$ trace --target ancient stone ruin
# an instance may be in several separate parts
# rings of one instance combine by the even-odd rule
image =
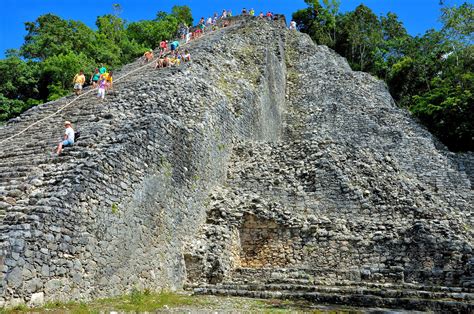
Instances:
[[[315,45],[307,35],[286,29],[283,20],[273,22],[250,18],[234,18],[231,25],[188,44],[194,61],[177,68],[137,71],[115,86],[116,91],[102,104],[90,95],[45,121],[41,122],[13,140],[1,143],[0,187],[1,255],[0,305],[37,304],[50,300],[82,300],[123,294],[133,289],[192,289],[196,293],[295,299],[362,306],[380,306],[424,310],[470,312],[474,306],[473,203],[474,157],[469,153],[458,155],[450,152],[393,101],[383,83],[367,74],[352,71],[345,60],[326,47]],[[33,108],[0,129],[0,142],[50,114],[72,99],[68,97]],[[62,132],[62,121],[70,119],[82,135],[76,145],[57,158],[49,154]],[[116,78],[140,66],[138,61],[123,68]]]

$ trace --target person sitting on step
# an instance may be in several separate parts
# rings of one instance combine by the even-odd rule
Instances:
[[[181,62],[181,59],[178,51],[175,51],[171,56],[169,59],[169,65],[172,66],[179,66]]]
[[[156,61],[156,64],[155,69],[167,67],[169,66],[169,58],[166,56],[164,56],[160,58]]]
[[[182,59],[184,62],[188,62],[191,61],[191,57],[189,51],[186,49],[184,52],[183,56],[182,54]]]
[[[65,133],[63,139],[58,145],[56,151],[56,155],[60,155],[64,147],[71,146],[74,144],[75,137],[74,130],[73,130],[71,122],[67,121],[66,120],[64,124],[65,128]]]

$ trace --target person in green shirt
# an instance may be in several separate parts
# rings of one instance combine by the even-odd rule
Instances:
[[[94,72],[91,75],[90,80],[90,84],[94,85],[93,86],[93,88],[96,88],[100,77],[99,69],[97,67]]]

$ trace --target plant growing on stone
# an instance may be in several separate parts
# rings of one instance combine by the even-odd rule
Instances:
[[[117,203],[113,203],[111,207],[112,213],[116,215],[116,213],[117,215],[119,211],[119,207]]]

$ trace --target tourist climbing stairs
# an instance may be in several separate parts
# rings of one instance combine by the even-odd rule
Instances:
[[[114,72],[114,81],[119,80],[103,102],[96,98],[96,91],[89,87],[85,88],[82,95],[78,98],[74,95],[69,95],[58,100],[35,106],[18,117],[10,120],[6,126],[0,128],[0,229],[5,219],[9,219],[8,213],[17,213],[27,210],[27,205],[48,203],[47,199],[56,197],[47,193],[48,188],[75,179],[75,169],[81,165],[92,162],[98,151],[106,149],[114,144],[109,135],[114,133],[115,128],[120,129],[122,122],[127,120],[127,113],[141,108],[126,100],[127,97],[135,97],[132,92],[124,93],[123,89],[150,92],[148,88],[143,88],[142,80],[165,80],[167,76],[189,69],[190,64],[183,64],[178,68],[168,68],[154,71],[154,62],[143,65],[141,58]],[[64,133],[63,123],[70,119],[75,130],[81,132],[81,136],[72,148],[66,148],[60,157],[53,154],[54,147],[61,141]],[[193,55],[195,51],[199,51],[205,41],[212,37],[220,38],[225,31],[218,31],[206,35],[183,46]],[[165,104],[157,104],[166,110]],[[238,27],[237,23],[228,29]],[[160,53],[156,49],[155,56]]]

